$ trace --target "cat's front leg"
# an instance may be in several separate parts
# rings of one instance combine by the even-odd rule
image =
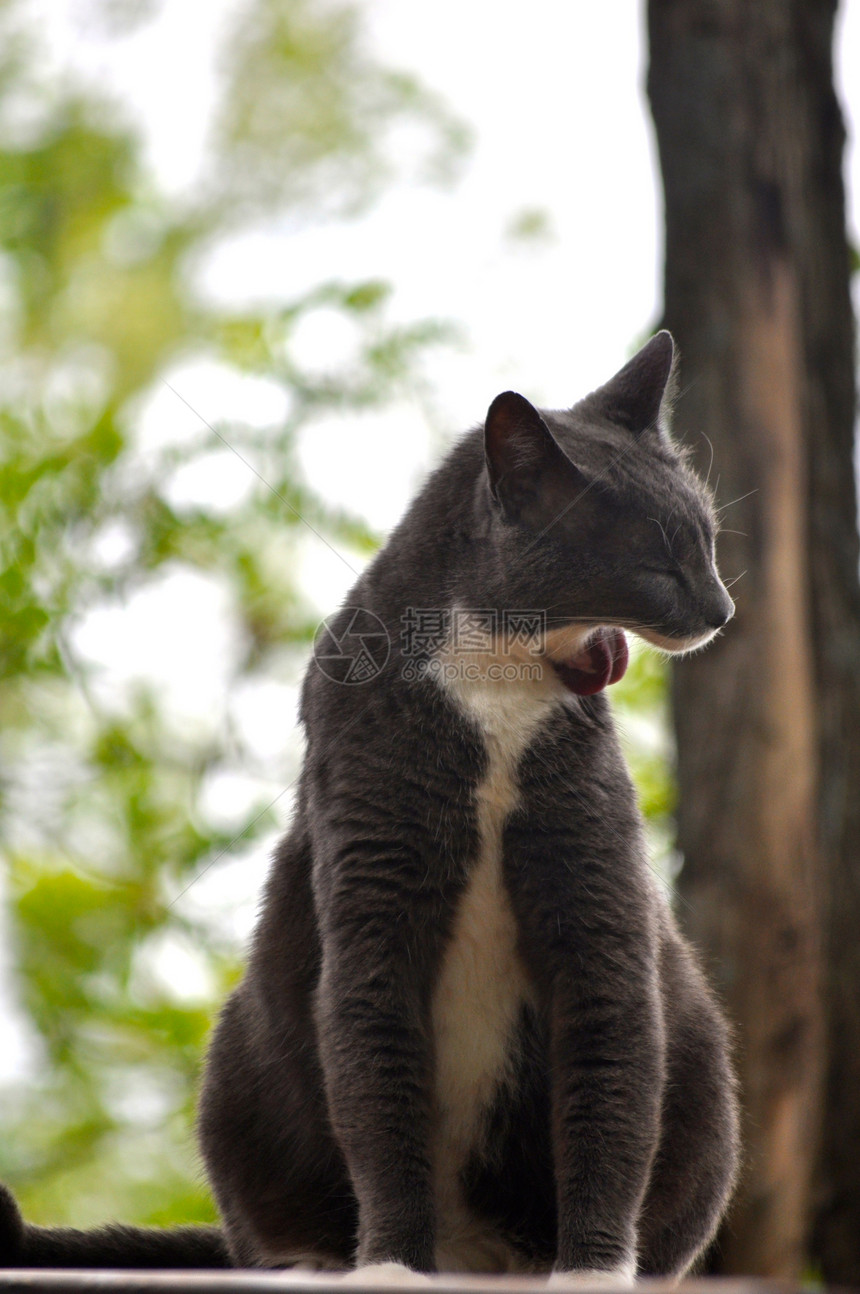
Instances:
[[[557,1212],[556,1272],[630,1282],[636,1273],[639,1217],[659,1139],[665,1064],[665,1042],[658,974],[658,945],[649,888],[634,861],[600,852],[581,825],[578,841],[537,829],[524,813],[509,825],[506,842],[506,875],[527,958],[542,1000],[549,1076],[550,1112]],[[599,865],[608,855],[610,866]]]
[[[564,1273],[588,1275],[589,1279],[631,1284],[636,1274],[639,1216],[659,1138],[664,1065],[664,1040],[656,977],[632,949],[626,958],[622,940],[612,940],[605,952],[606,965],[597,957],[585,974],[570,975],[571,966],[581,964],[582,946],[568,950],[568,968],[557,973],[552,991],[550,1037],[552,1085],[552,1117],[558,1213],[558,1244],[555,1271],[562,1285]]]
[[[426,903],[407,905],[403,892],[396,898],[404,878],[399,863],[379,859],[367,880],[353,874],[349,882],[328,885],[321,905],[323,963],[317,998],[317,1026],[331,1123],[347,1163],[359,1208],[357,1266],[398,1263],[416,1271],[434,1271],[435,1221],[431,1171],[432,1063],[429,1023],[429,981],[441,920],[427,921]]]

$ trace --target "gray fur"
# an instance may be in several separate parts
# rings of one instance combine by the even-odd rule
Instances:
[[[394,1260],[422,1271],[434,1270],[435,1243],[431,1161],[433,1041],[429,1021],[434,982],[476,854],[475,792],[488,763],[481,735],[433,679],[405,683],[396,646],[382,675],[359,688],[340,687],[312,665],[305,682],[302,712],[309,742],[295,822],[275,860],[246,978],[226,1008],[212,1047],[201,1113],[202,1142],[234,1254],[246,1264],[309,1251],[333,1265]],[[734,1179],[737,1119],[725,1024],[646,864],[639,814],[605,699],[601,695],[558,705],[526,750],[517,770],[519,803],[503,830],[503,873],[537,1000],[522,1013],[514,1080],[501,1089],[465,1178],[468,1202],[533,1269],[614,1269],[635,1251],[643,1274],[676,1274],[686,1269],[713,1235]],[[660,427],[661,398],[671,372],[671,341],[662,333],[610,384],[567,412],[539,415],[520,397],[500,396],[487,422],[488,473],[481,430],[468,434],[427,483],[386,546],[346,600],[378,615],[395,643],[405,607],[552,607],[552,619],[638,627],[667,641],[705,637],[731,615],[731,603],[712,566],[713,517],[710,500]]]

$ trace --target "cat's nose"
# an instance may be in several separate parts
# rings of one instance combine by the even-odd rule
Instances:
[[[713,590],[713,595],[709,598],[704,611],[704,617],[709,627],[716,629],[721,628],[730,621],[735,612],[735,605],[724,585],[718,579]]]

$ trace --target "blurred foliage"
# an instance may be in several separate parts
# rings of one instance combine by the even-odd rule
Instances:
[[[634,639],[629,667],[623,679],[611,689],[610,696],[621,735],[623,749],[635,782],[646,824],[650,856],[655,870],[667,887],[671,887],[680,865],[675,849],[674,815],[676,804],[676,788],[668,711],[668,661],[663,657]]]
[[[447,334],[437,323],[391,324],[386,284],[327,282],[276,308],[233,309],[208,302],[195,286],[194,266],[222,238],[243,228],[342,217],[369,203],[392,179],[444,176],[462,151],[465,132],[415,81],[377,67],[365,52],[355,6],[310,0],[246,0],[222,38],[220,95],[202,176],[193,201],[164,196],[144,164],[141,140],[125,109],[72,77],[46,78],[28,1],[0,3],[0,376],[0,829],[9,974],[32,1061],[26,1078],[0,1088],[0,1176],[14,1186],[31,1220],[87,1225],[110,1218],[167,1223],[213,1216],[192,1146],[194,1093],[211,1014],[239,971],[230,917],[189,901],[193,879],[269,837],[298,767],[287,703],[270,721],[284,730],[282,748],[259,777],[260,755],[230,709],[242,687],[276,681],[289,696],[317,620],[293,574],[308,526],[341,553],[367,555],[378,541],[359,516],[336,511],[308,490],[299,469],[296,438],[318,418],[379,407],[412,381],[418,356]],[[88,618],[119,610],[191,572],[217,589],[236,631],[223,710],[206,722],[190,721],[151,680],[112,690],[86,646]],[[258,423],[227,419],[210,426],[189,407],[182,436],[147,435],[153,407],[184,399],[174,368],[201,359],[216,373],[264,382],[282,398],[283,415]],[[667,847],[672,795],[658,729],[648,717],[663,700],[662,666],[644,654],[632,665],[617,703],[658,843]],[[322,310],[348,322],[357,338],[352,358],[335,369],[310,369],[296,357],[301,323]],[[175,502],[175,482],[221,455],[248,486],[230,505]],[[102,29],[122,36],[158,18],[157,0],[91,0]],[[218,789],[232,773],[244,779],[245,799],[232,816],[218,805]],[[543,234],[542,216],[520,216],[520,237]],[[152,628],[171,651],[178,632],[167,618]]]
[[[390,325],[385,284],[328,282],[276,309],[234,310],[205,303],[194,283],[195,258],[248,223],[328,217],[357,209],[395,176],[392,136],[404,128],[422,137],[427,172],[449,165],[462,142],[457,126],[418,85],[377,66],[366,56],[354,7],[301,0],[254,0],[236,7],[221,49],[221,89],[202,180],[193,201],[165,198],[144,165],[142,143],[125,110],[69,74],[49,82],[39,72],[45,57],[26,3],[0,6],[0,603],[0,837],[15,993],[33,1056],[32,1076],[3,1088],[0,1168],[32,1219],[85,1224],[111,1217],[165,1222],[211,1216],[192,1146],[193,1095],[211,1013],[237,972],[233,931],[182,900],[189,884],[240,839],[244,848],[273,830],[272,786],[287,786],[297,771],[290,710],[271,718],[284,729],[283,753],[250,788],[235,823],[211,811],[212,787],[233,770],[245,775],[260,761],[226,709],[207,726],[182,720],[150,681],[112,693],[81,643],[80,629],[98,609],[123,608],[136,596],[190,570],[216,583],[238,628],[228,693],[262,678],[293,682],[317,618],[294,584],[297,546],[307,524],[342,552],[366,555],[378,541],[359,517],[335,512],[304,486],[296,457],[297,434],[323,414],[376,407],[404,388],[419,353],[443,334],[437,324]],[[191,434],[146,439],[141,426],[177,363],[197,358],[224,375],[262,379],[282,395],[285,415],[263,426],[227,420],[211,427],[186,409]],[[356,337],[353,358],[338,369],[309,372],[294,357],[293,339],[304,318],[323,309],[349,321]],[[232,507],[172,503],[176,475],[210,461],[214,452],[232,453],[249,487]],[[157,17],[160,6],[102,1],[95,16],[121,34]]]
[[[536,247],[542,247],[554,240],[555,236],[550,215],[546,210],[536,207],[528,207],[515,212],[509,220],[505,233],[510,243]]]
[[[320,4],[319,0],[254,0],[253,15],[240,9],[229,43],[231,58],[214,134],[211,174],[213,196],[224,212],[268,209],[297,211],[309,205],[316,216],[354,210],[368,202],[393,175],[393,167],[413,180],[447,178],[466,141],[466,131],[425,88],[408,76],[368,64],[362,54],[359,12],[351,5]]]

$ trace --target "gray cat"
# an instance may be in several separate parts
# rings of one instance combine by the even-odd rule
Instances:
[[[730,620],[734,606],[715,569],[713,501],[670,439],[666,424],[673,365],[672,337],[662,331],[610,381],[566,412],[541,412],[511,391],[493,401],[484,428],[466,435],[429,479],[388,542],[319,637],[301,700],[308,745],[294,822],[274,860],[245,978],[225,1006],[211,1044],[201,1102],[200,1141],[224,1230],[45,1229],[24,1225],[9,1193],[0,1198],[0,1260],[8,1265],[216,1265],[362,1269],[364,1278],[446,1271],[552,1272],[557,1283],[681,1275],[713,1238],[733,1187],[738,1157],[737,1109],[726,1024],[648,866],[639,814],[604,693],[627,667],[626,629],[671,653],[699,648]]]

